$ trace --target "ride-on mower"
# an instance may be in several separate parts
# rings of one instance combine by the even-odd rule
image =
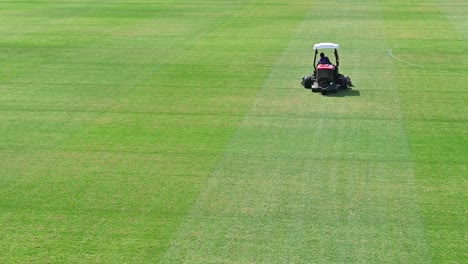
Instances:
[[[314,45],[315,54],[314,57],[314,71],[312,75],[304,76],[301,83],[306,89],[310,89],[314,92],[320,92],[324,95],[346,89],[352,86],[351,80],[349,76],[345,76],[339,73],[339,56],[338,54],[339,44],[331,43],[318,43]],[[335,57],[335,65],[330,63],[324,64],[319,61],[319,64],[317,64],[317,55],[319,51],[326,49],[333,49]]]

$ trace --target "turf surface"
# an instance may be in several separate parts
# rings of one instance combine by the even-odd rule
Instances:
[[[41,262],[169,263],[463,263],[467,261],[467,188],[468,138],[466,77],[467,67],[468,5],[463,1],[412,1],[406,4],[396,0],[328,1],[319,0],[157,1],[0,1],[0,194],[0,262],[5,263]],[[333,96],[323,97],[300,87],[300,77],[311,72],[312,44],[326,41],[341,43],[341,72],[351,76],[356,88]]]

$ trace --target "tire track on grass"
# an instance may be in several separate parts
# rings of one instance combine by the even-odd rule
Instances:
[[[258,212],[259,208],[254,207],[252,202],[258,202],[260,207],[267,206],[275,197],[273,190],[264,189],[262,185],[263,177],[248,178],[248,174],[265,166],[255,163],[260,159],[275,167],[270,173],[281,169],[270,162],[276,158],[268,157],[259,158],[244,152],[244,134],[246,129],[255,129],[255,120],[265,118],[263,114],[257,116],[255,107],[258,103],[258,98],[268,86],[268,80],[272,79],[277,72],[273,69],[263,87],[259,92],[253,108],[246,116],[233,137],[223,156],[207,181],[206,187],[202,191],[200,196],[181,225],[162,261],[164,263],[182,262],[199,263],[234,262],[255,261],[255,256],[246,253],[250,243],[254,243],[261,238],[256,235],[274,234],[275,230],[272,219],[268,215],[268,211]],[[276,66],[285,61],[286,51],[290,50],[292,41],[275,64]],[[272,187],[279,188],[284,181],[280,176]],[[304,189],[301,179],[296,181],[297,186]],[[264,247],[262,255],[270,250]],[[271,254],[267,254],[267,259],[272,260]],[[246,192],[242,194],[244,187],[248,187]],[[268,240],[263,240],[265,244],[268,248]],[[293,39],[298,40],[297,32]],[[287,223],[290,219],[283,220]]]

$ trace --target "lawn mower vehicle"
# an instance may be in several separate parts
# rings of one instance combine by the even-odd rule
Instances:
[[[315,54],[314,57],[314,71],[312,75],[304,76],[301,83],[306,89],[310,89],[314,92],[319,92],[325,95],[346,89],[352,86],[351,79],[347,76],[345,76],[339,73],[339,56],[338,54],[339,44],[331,43],[318,43],[314,45]],[[332,64],[328,59],[326,64],[320,59],[317,65],[317,56],[320,50],[325,50],[327,49],[333,49],[335,57],[335,64]]]

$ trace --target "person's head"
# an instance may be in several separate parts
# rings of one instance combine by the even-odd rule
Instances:
[[[324,53],[320,53],[320,57],[322,58],[326,55]]]

